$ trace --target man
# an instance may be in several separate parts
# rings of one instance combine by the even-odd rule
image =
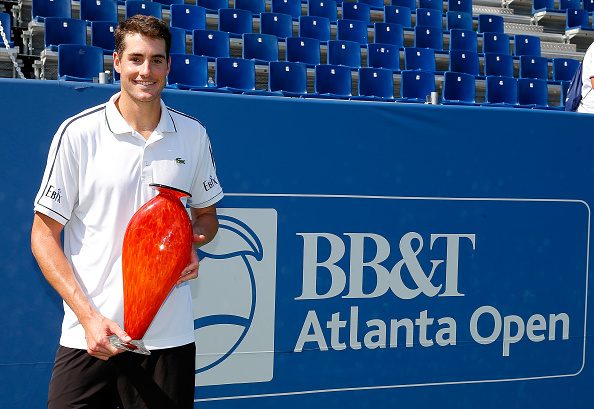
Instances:
[[[594,93],[591,92],[594,85],[594,43],[589,46],[584,56],[582,72],[582,93],[581,91],[582,98],[576,112],[590,113],[594,113]]]
[[[123,328],[123,288],[121,258],[123,238],[128,221],[141,206],[158,193],[148,185],[154,183],[169,186],[192,193],[187,202],[191,209],[195,247],[212,241],[218,229],[215,203],[224,195],[219,183],[206,190],[203,182],[217,179],[208,137],[203,126],[195,119],[166,107],[160,98],[170,66],[169,55],[171,36],[163,21],[152,17],[137,15],[119,24],[115,34],[114,68],[120,75],[121,91],[104,104],[87,110],[63,123],[54,137],[42,183],[35,201],[35,213],[32,231],[32,250],[45,277],[63,298],[65,313],[59,347],[49,388],[48,408],[162,408],[193,407],[195,352],[192,301],[188,280],[197,278],[199,261],[195,253],[153,321],[143,340],[152,355],[146,356],[123,351],[110,344],[109,335],[116,335],[125,342],[131,341]],[[59,239],[64,229],[64,250]]]

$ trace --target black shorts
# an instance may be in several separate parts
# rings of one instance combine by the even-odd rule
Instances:
[[[171,408],[182,409],[193,408],[195,381],[195,343],[179,347],[152,351],[150,356],[127,352],[119,354],[106,361],[100,360],[89,355],[86,350],[73,349],[60,346],[58,350],[49,387],[48,402],[48,409],[82,408],[95,409],[167,409]]]

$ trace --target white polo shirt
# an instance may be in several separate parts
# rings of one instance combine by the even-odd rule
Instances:
[[[592,92],[592,83],[591,79],[594,78],[594,44],[591,44],[584,55],[582,77],[582,100],[577,109],[577,112],[594,113],[594,92]]]
[[[123,239],[129,220],[142,205],[159,193],[148,185],[154,183],[170,186],[191,193],[186,203],[191,207],[202,208],[212,205],[223,197],[223,191],[217,177],[209,139],[205,129],[199,121],[169,108],[161,100],[161,117],[158,125],[147,141],[131,128],[120,114],[114,103],[119,97],[119,92],[106,103],[87,110],[65,121],[54,136],[40,189],[35,200],[34,210],[50,217],[64,225],[64,250],[85,293],[95,309],[123,327],[123,288],[121,256]],[[173,288],[143,339],[148,349],[170,348],[194,342],[193,309],[189,282]],[[73,311],[64,303],[65,313],[60,344],[66,347],[87,349],[84,331]]]

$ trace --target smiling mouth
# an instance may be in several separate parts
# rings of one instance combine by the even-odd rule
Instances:
[[[135,81],[137,84],[145,86],[149,86],[155,84],[155,82],[145,81]]]

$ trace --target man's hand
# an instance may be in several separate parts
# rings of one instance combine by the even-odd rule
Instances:
[[[182,272],[176,284],[179,285],[185,282],[198,277],[199,259],[196,252],[195,247],[197,246],[193,246],[190,257],[190,260],[186,268]],[[196,233],[193,237],[194,243],[200,243],[204,241],[206,236],[202,235],[196,235]]]
[[[118,354],[124,351],[110,344],[109,335],[117,335],[123,342],[127,343],[133,340],[128,335],[119,325],[105,317],[98,314],[92,319],[82,324],[85,330],[85,336],[87,343],[87,352],[92,356],[102,360],[107,360],[113,356]]]

